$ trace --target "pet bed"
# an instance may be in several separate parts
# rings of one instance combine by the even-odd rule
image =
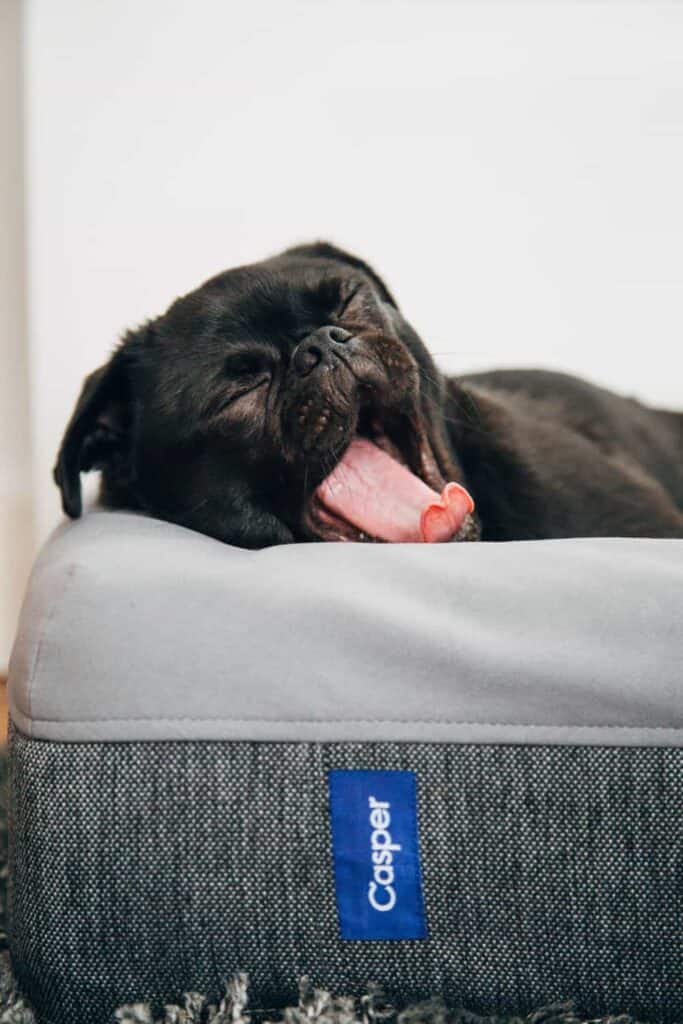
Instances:
[[[44,1022],[99,1024],[120,1004],[144,999],[159,1007],[193,989],[217,998],[227,977],[248,970],[253,1004],[270,1009],[296,1001],[296,978],[353,995],[377,980],[401,1003],[434,995],[481,1012],[520,1013],[571,997],[590,1015],[620,1012],[668,1023],[683,1016],[683,698],[680,693],[683,542],[615,539],[460,545],[306,545],[247,552],[156,520],[125,513],[95,512],[56,531],[37,562],[24,606],[10,671],[11,746],[10,948],[15,975]]]

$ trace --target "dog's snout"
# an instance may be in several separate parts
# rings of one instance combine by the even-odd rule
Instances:
[[[326,326],[318,329],[301,341],[293,353],[292,360],[294,368],[299,376],[305,376],[318,366],[332,364],[335,346],[344,345],[352,338],[351,333],[344,329],[336,326]]]
[[[351,339],[352,335],[350,332],[340,327],[334,326],[328,326],[330,327],[321,328],[320,330],[326,333],[331,342],[337,344],[346,344]]]

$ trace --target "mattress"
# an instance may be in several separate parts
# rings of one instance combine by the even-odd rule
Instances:
[[[119,1003],[146,999],[159,1006],[192,989],[218,994],[227,975],[247,970],[255,1005],[272,1008],[292,1002],[300,976],[329,989],[357,995],[375,980],[400,1002],[435,995],[479,1012],[526,1013],[541,1004],[572,997],[590,1016],[621,1011],[669,1023],[683,1016],[683,696],[683,541],[592,539],[503,544],[421,545],[312,544],[244,551],[142,515],[99,511],[57,529],[36,564],[23,609],[10,670],[11,759],[10,944],[15,973],[44,1021],[69,1024],[105,1022]]]

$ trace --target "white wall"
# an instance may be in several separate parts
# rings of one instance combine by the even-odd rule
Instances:
[[[4,675],[22,593],[33,550],[31,475],[31,450],[29,434],[27,345],[26,341],[24,256],[20,46],[21,32],[20,6],[18,0],[0,0],[0,135],[2,149],[0,159],[0,675]]]
[[[228,265],[257,258],[298,240],[323,236],[359,252],[379,267],[444,366],[453,370],[492,365],[558,366],[663,404],[682,405],[683,382],[683,3],[516,3],[374,0],[138,0],[28,0],[27,49],[31,363],[38,523],[41,536],[59,512],[49,473],[60,434],[84,374],[104,358],[122,328],[164,308],[174,296]]]

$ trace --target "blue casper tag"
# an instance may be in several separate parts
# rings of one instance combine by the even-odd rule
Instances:
[[[427,934],[423,900],[417,823],[416,780],[414,771],[388,770],[331,770],[329,774],[333,852],[337,903],[342,938],[352,940],[376,940],[425,939]]]

